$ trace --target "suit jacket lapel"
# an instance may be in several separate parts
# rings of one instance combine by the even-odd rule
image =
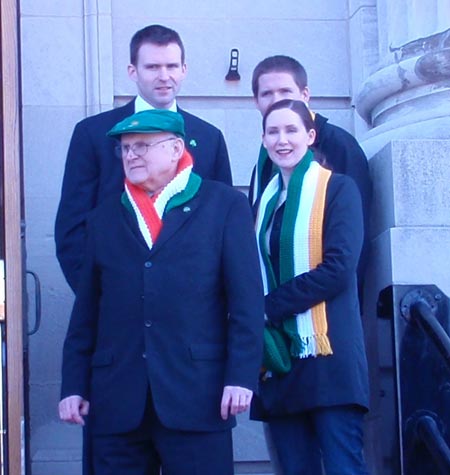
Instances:
[[[143,247],[143,250],[149,251],[147,244],[145,240],[140,231],[137,220],[134,214],[124,207],[122,203],[120,203],[121,212],[124,218],[124,225],[126,229],[127,234],[131,234],[133,238],[139,242],[139,245]]]
[[[129,116],[134,114],[135,112],[135,98],[123,106],[115,110],[120,111],[119,114],[122,119],[124,119]]]
[[[180,231],[184,224],[191,219],[191,218],[195,213],[200,203],[198,194],[193,199],[182,205],[169,211],[163,218],[163,225],[160,233],[151,251],[152,254],[157,252],[173,235]]]

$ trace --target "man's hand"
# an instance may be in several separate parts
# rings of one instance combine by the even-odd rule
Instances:
[[[83,416],[88,415],[89,411],[89,402],[81,397],[82,396],[74,395],[65,398],[59,402],[59,416],[61,420],[67,422],[77,424],[84,426],[85,424]]]
[[[241,387],[237,386],[225,386],[223,392],[221,404],[221,416],[223,420],[227,420],[229,415],[229,414],[234,415],[244,412],[249,408],[253,394],[251,390]]]

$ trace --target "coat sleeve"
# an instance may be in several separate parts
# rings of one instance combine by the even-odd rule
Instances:
[[[100,284],[99,273],[95,263],[93,239],[88,231],[86,254],[80,276],[80,282],[73,308],[63,348],[61,399],[73,395],[79,395],[89,401],[89,387],[92,355],[94,351],[96,340],[100,290]]]
[[[229,314],[228,325],[227,352],[227,361],[224,385],[241,386],[256,392],[259,371],[262,360],[262,351],[264,316],[264,299],[251,210],[244,194],[239,193],[238,199],[235,200],[227,215],[223,243],[222,266]]]
[[[71,140],[67,156],[60,200],[56,218],[55,227],[56,254],[64,275],[72,290],[76,288],[83,259],[86,233],[85,228],[86,216],[96,205],[99,182],[99,166],[96,157],[94,145],[88,129],[83,121],[76,125]]]
[[[363,237],[363,221],[360,195],[353,181],[346,176],[333,174],[327,189],[323,237],[323,261],[314,269],[296,276],[272,291],[265,297],[265,304],[266,314],[271,321],[276,324],[287,318],[291,317],[295,314],[303,312],[321,302],[331,299],[341,292],[350,285],[355,285],[357,264],[360,254]]]
[[[361,196],[362,208],[364,223],[364,240],[360,258],[358,264],[358,281],[360,300],[362,300],[362,292],[364,276],[367,265],[369,250],[370,217],[372,196],[372,185],[367,157],[355,138],[347,132],[339,128],[328,126],[324,135],[323,152],[332,169],[336,173],[344,174],[351,177],[357,186]]]

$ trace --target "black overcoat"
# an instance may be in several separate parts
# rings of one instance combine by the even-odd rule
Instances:
[[[241,193],[221,183],[204,180],[198,193],[191,201],[169,211],[163,220],[162,230],[151,251],[145,244],[134,217],[120,202],[120,196],[112,196],[93,211],[88,221],[87,251],[63,352],[62,396],[79,395],[90,401],[90,423],[94,433],[115,433],[129,431],[136,427],[142,418],[150,385],[156,412],[163,425],[172,429],[191,431],[216,431],[232,427],[235,422],[233,416],[224,422],[220,416],[220,405],[223,388],[226,384],[256,390],[262,355],[262,338],[264,301],[251,212],[246,197]]]

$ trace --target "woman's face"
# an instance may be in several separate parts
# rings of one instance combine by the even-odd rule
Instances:
[[[313,144],[315,139],[315,129],[307,131],[300,116],[289,108],[273,110],[266,118],[266,125],[263,137],[263,143],[268,152],[270,158],[280,169],[283,172],[290,174],[303,157],[307,151],[309,146]]]

